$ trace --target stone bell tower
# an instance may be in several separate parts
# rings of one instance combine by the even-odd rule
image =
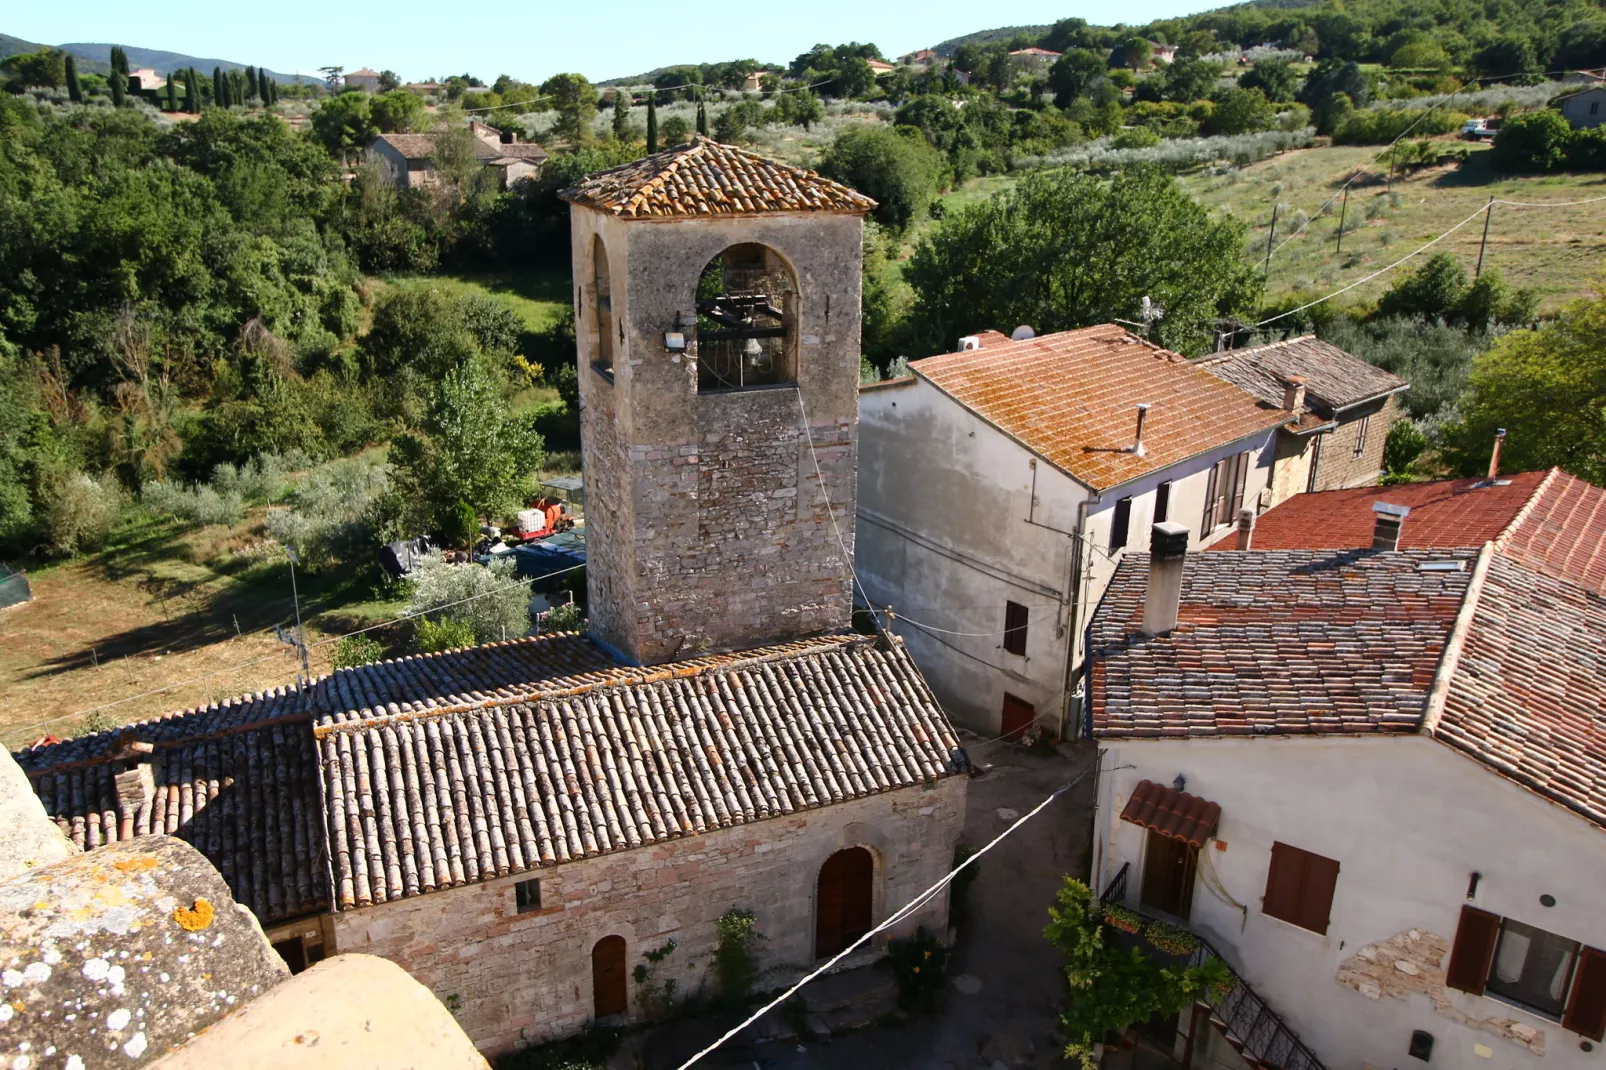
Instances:
[[[562,194],[570,202],[586,509],[589,596],[593,635],[630,660],[646,664],[781,641],[845,627],[850,622],[860,325],[862,216],[875,202],[820,176],[700,137],[688,144],[588,178]]]

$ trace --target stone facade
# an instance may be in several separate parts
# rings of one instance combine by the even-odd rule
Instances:
[[[575,204],[571,211],[583,451],[586,465],[590,611],[594,633],[628,659],[651,664],[704,651],[731,649],[846,627],[850,618],[859,351],[862,220],[852,213],[810,212],[668,220],[626,220]],[[791,273],[798,301],[793,324],[797,383],[736,391],[698,392],[696,356],[666,348],[665,335],[696,307],[698,281],[705,266],[729,246],[759,244],[778,254]],[[596,301],[596,239],[608,263],[609,305]],[[598,366],[602,330],[612,341],[612,370]]]
[[[1315,483],[1311,490],[1331,490],[1374,484],[1382,473],[1384,448],[1391,427],[1400,414],[1397,396],[1391,396],[1339,414],[1337,428],[1323,436]],[[1365,437],[1360,452],[1355,451],[1363,433]]]
[[[649,987],[673,978],[678,995],[717,994],[711,959],[717,945],[716,919],[733,909],[752,910],[765,941],[758,947],[761,984],[770,988],[794,979],[815,962],[815,880],[826,858],[847,846],[866,846],[875,858],[872,918],[878,923],[948,871],[963,823],[967,781],[950,776],[927,788],[917,787],[477,884],[335,915],[332,922],[338,951],[377,954],[398,963],[458,1012],[458,1020],[483,1052],[494,1054],[575,1032],[593,1018],[592,948],[605,936],[622,936],[627,942],[627,967],[644,966],[643,952],[677,945],[648,978]],[[946,927],[947,896],[939,896],[893,932],[902,935],[923,924],[940,932]],[[540,909],[518,913],[516,884],[534,877],[540,879]],[[652,995],[632,979],[627,1019],[649,1017]],[[883,942],[880,936],[846,964],[862,963]]]

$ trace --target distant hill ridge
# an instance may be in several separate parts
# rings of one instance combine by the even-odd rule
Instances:
[[[149,67],[163,74],[191,67],[208,74],[215,67],[225,70],[243,70],[248,64],[213,58],[202,58],[169,51],[123,45],[131,68]],[[80,71],[108,74],[111,43],[74,42],[55,46],[75,56],[80,62]],[[0,57],[36,51],[47,46],[0,33]],[[268,76],[281,83],[322,84],[320,77],[283,73],[264,68]]]

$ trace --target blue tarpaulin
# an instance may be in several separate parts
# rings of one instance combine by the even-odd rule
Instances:
[[[25,574],[9,566],[0,564],[0,609],[31,601],[31,591],[29,582]]]
[[[583,528],[576,528],[537,542],[521,545],[515,548],[516,562],[516,573],[521,579],[544,576],[587,563]]]

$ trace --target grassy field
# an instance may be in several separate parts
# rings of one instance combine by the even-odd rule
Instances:
[[[418,276],[391,276],[379,280],[379,286],[402,289],[435,289],[456,294],[483,294],[491,296],[521,316],[530,331],[537,332],[550,326],[571,300],[568,273],[552,270],[524,270],[513,272]]]
[[[1492,198],[1548,204],[1606,196],[1606,174],[1513,177],[1496,174],[1487,167],[1487,149],[1475,150],[1464,165],[1429,168],[1395,180],[1390,194],[1382,177],[1366,176],[1349,186],[1348,225],[1340,254],[1336,241],[1341,201],[1334,201],[1325,214],[1317,215],[1350,176],[1373,160],[1377,147],[1340,146],[1292,151],[1238,171],[1184,176],[1181,183],[1204,205],[1236,215],[1251,225],[1244,256],[1254,262],[1264,262],[1273,206],[1282,205],[1266,294],[1271,301],[1294,293],[1331,292],[1384,267],[1474,214]],[[1511,284],[1537,289],[1547,312],[1585,292],[1606,261],[1606,202],[1553,209],[1495,206],[1484,266],[1498,268]],[[1476,262],[1483,220],[1480,215],[1433,248],[1457,255],[1471,273]],[[1377,299],[1396,271],[1352,291],[1339,300],[1353,304]],[[1291,240],[1305,218],[1312,222]]]

